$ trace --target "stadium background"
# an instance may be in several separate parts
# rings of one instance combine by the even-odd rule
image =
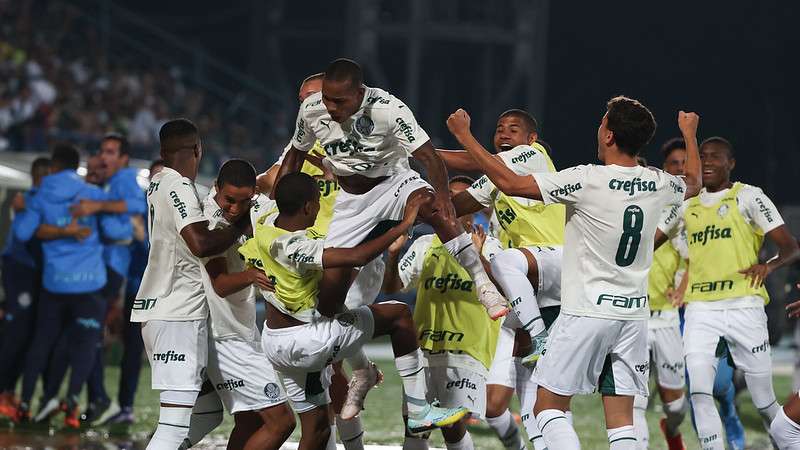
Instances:
[[[149,160],[157,155],[156,130],[166,117],[187,116],[199,123],[204,139],[203,175],[212,176],[223,160],[233,156],[249,159],[261,170],[274,161],[291,132],[296,110],[297,82],[340,55],[354,58],[364,65],[368,84],[385,88],[409,103],[437,146],[456,146],[443,121],[458,106],[470,111],[479,137],[489,140],[498,114],[511,106],[532,110],[542,125],[541,137],[554,148],[553,158],[559,168],[594,159],[596,122],[611,95],[623,94],[639,98],[653,110],[660,126],[645,156],[659,165],[658,144],[678,133],[674,118],[679,108],[697,111],[703,116],[699,136],[723,135],[737,148],[736,178],[762,187],[779,206],[794,234],[799,235],[800,211],[795,182],[800,174],[800,141],[797,133],[800,67],[796,54],[800,40],[794,24],[800,19],[800,4],[780,1],[742,2],[584,2],[445,0],[417,0],[287,1],[231,0],[224,3],[204,1],[0,0],[0,175],[17,182],[2,181],[1,237],[8,225],[8,202],[25,181],[25,163],[57,140],[71,140],[87,152],[96,150],[99,138],[109,130],[126,131],[133,141],[137,159]],[[797,268],[773,275],[769,287],[774,301],[768,309],[773,341],[792,332],[781,311],[792,281],[798,278]]]

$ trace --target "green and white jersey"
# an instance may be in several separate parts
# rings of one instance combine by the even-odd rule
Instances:
[[[567,209],[562,275],[562,312],[571,315],[623,320],[643,320],[649,318],[648,289],[648,273],[653,257],[654,236],[663,208],[668,205],[678,205],[682,202],[686,188],[684,181],[661,170],[649,167],[626,167],[614,165],[581,165],[554,173],[539,173],[533,175],[539,186],[545,204],[564,203]]]

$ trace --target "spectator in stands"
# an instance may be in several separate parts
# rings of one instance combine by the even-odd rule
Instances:
[[[106,195],[98,188],[85,183],[76,173],[79,163],[79,153],[74,146],[61,144],[54,149],[51,160],[51,174],[43,179],[39,190],[26,206],[26,212],[15,231],[16,238],[27,243],[34,235],[43,241],[43,278],[34,338],[25,362],[22,397],[16,415],[17,420],[28,420],[30,416],[30,404],[37,378],[46,366],[52,349],[62,332],[69,332],[71,376],[67,393],[65,426],[73,428],[80,427],[79,417],[78,396],[92,366],[97,341],[101,338],[104,308],[99,292],[106,282],[106,271],[103,263],[100,230],[109,239],[123,238],[131,233],[131,223],[121,223],[116,215],[89,216],[78,219],[72,217],[69,207],[81,199],[104,200]]]
[[[11,203],[15,213],[2,255],[2,282],[6,300],[3,306],[4,333],[0,345],[0,392],[0,414],[12,418],[17,404],[14,394],[15,388],[22,369],[24,358],[34,331],[33,327],[41,281],[41,245],[38,239],[32,239],[26,243],[16,238],[14,232],[26,213],[26,206],[37,191],[43,178],[49,171],[50,161],[46,158],[36,158],[31,167],[32,188],[23,194],[19,193]]]

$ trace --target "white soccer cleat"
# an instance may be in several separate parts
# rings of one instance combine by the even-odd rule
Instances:
[[[497,289],[493,283],[489,282],[478,287],[478,296],[479,300],[486,309],[492,320],[496,320],[506,315],[510,310],[507,301]]]
[[[543,330],[538,334],[531,338],[532,350],[530,354],[522,358],[521,363],[528,367],[533,367],[536,363],[545,353],[548,336],[547,330]]]
[[[383,380],[383,374],[374,363],[370,362],[370,365],[364,369],[354,370],[351,377],[346,398],[340,413],[340,417],[344,420],[349,420],[357,416],[363,408],[364,402],[369,390],[381,383]]]
[[[34,423],[43,423],[48,421],[55,415],[61,411],[61,404],[59,400],[55,398],[50,398],[41,408],[38,413],[34,418]]]

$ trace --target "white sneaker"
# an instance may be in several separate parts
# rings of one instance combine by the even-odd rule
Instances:
[[[49,419],[60,411],[60,406],[61,404],[59,400],[55,398],[52,398],[46,402],[44,406],[42,406],[38,413],[34,418],[34,423],[41,423],[51,420]]]
[[[381,383],[383,380],[383,374],[374,363],[370,362],[370,365],[364,369],[354,370],[351,377],[346,398],[340,413],[340,417],[344,420],[349,420],[357,416],[363,408],[365,398],[369,390]]]
[[[478,287],[478,296],[479,300],[486,309],[492,320],[496,320],[506,315],[510,310],[507,301],[492,283],[488,282]]]
[[[121,412],[121,408],[116,402],[112,402],[110,406],[103,412],[104,413],[89,425],[94,426],[98,426],[106,424],[107,421]]]

